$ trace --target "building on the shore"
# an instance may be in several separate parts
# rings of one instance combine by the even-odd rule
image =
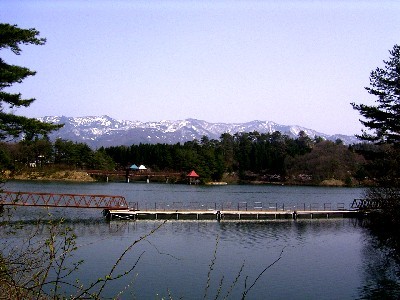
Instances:
[[[188,178],[189,184],[198,184],[200,182],[199,179],[200,176],[193,170],[189,173],[188,173],[186,177]]]
[[[132,164],[134,165],[131,165],[129,169],[132,171],[138,171],[139,169],[136,164]]]

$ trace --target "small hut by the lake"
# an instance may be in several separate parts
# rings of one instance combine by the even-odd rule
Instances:
[[[193,170],[189,173],[188,173],[186,177],[188,178],[189,182],[189,184],[198,184],[199,182],[199,178],[200,176]]]
[[[134,165],[131,165],[129,169],[132,171],[138,171],[139,169],[139,168],[136,164],[132,164]]]

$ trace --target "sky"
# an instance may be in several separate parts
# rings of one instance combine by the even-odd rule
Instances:
[[[389,59],[389,51],[400,42],[400,1],[283,0],[279,1],[184,1],[62,0],[0,0],[0,22],[14,24],[22,28],[36,28],[47,41],[43,46],[26,45],[19,57],[6,49],[0,50],[0,56],[8,63],[24,66],[37,71],[35,75],[5,91],[21,92],[24,98],[35,97],[36,101],[28,108],[18,109],[13,113],[30,117],[59,116],[77,117],[106,115],[119,120],[143,121],[180,120],[193,118],[210,122],[238,123],[256,120],[271,121],[284,125],[298,125],[328,134],[360,134],[362,127],[359,113],[352,108],[350,102],[372,104],[376,100],[364,90],[369,84],[370,71],[384,66],[383,61]]]

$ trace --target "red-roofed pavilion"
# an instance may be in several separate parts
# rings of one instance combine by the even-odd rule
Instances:
[[[189,180],[189,184],[193,184],[192,183],[196,184],[198,183],[198,179],[200,176],[193,170],[186,176]]]

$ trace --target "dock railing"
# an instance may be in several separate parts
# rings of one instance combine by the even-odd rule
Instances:
[[[186,211],[261,211],[279,212],[292,211],[328,211],[349,210],[353,210],[350,203],[347,209],[345,203],[302,203],[292,202],[286,203],[260,202],[262,201],[250,202],[243,201],[235,202],[224,202],[220,203],[214,202],[192,202],[175,201],[173,202],[147,202],[143,203],[135,202],[129,202],[129,210],[148,211],[175,211],[179,212]]]

